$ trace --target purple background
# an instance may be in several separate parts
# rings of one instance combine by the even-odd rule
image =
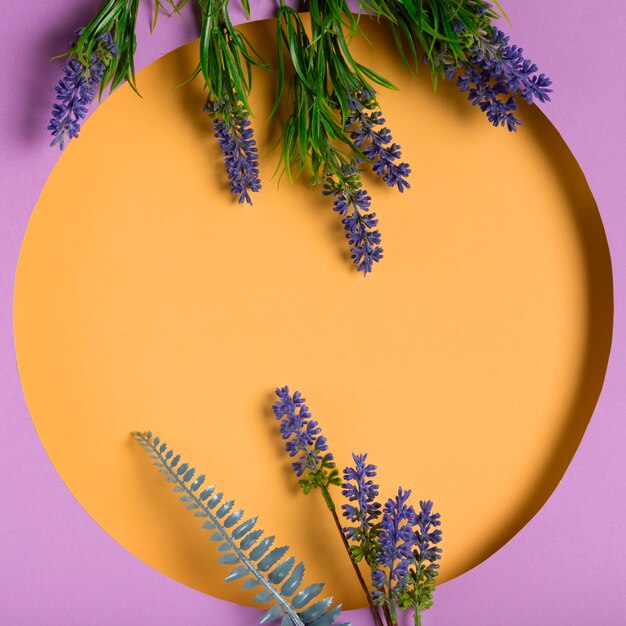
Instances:
[[[611,249],[615,284],[615,332],[604,391],[580,447],[557,490],[536,517],[509,543],[476,569],[438,588],[435,607],[424,616],[426,625],[626,624],[626,542],[623,529],[626,516],[626,364],[626,222],[625,195],[626,132],[622,114],[626,95],[622,48],[626,9],[623,0],[594,3],[583,0],[505,0],[514,27],[507,30],[554,80],[557,91],[553,104],[542,107],[570,147],[586,175],[601,212]],[[208,624],[248,625],[257,622],[258,611],[219,601],[178,584],[146,566],[111,539],[80,507],[58,476],[42,448],[27,411],[17,373],[12,328],[12,296],[16,263],[29,216],[59,153],[47,148],[46,126],[53,86],[61,67],[48,59],[66,46],[72,29],[90,19],[98,0],[32,0],[27,4],[4,1],[0,42],[3,64],[0,124],[2,140],[0,227],[0,412],[3,421],[0,448],[0,623],[13,625]],[[196,36],[192,19],[161,19],[156,35],[148,35],[148,6],[144,6],[139,38],[138,67],[142,67]],[[257,1],[253,3],[255,19],[269,16],[276,3]],[[356,611],[349,614],[355,625],[370,623],[366,612]]]

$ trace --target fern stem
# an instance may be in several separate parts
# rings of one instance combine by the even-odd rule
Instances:
[[[331,513],[345,549],[349,557],[358,580],[366,597],[368,604],[377,626],[384,626],[377,609],[372,600],[371,595],[364,580],[358,565],[352,558],[348,541],[345,536],[339,519],[336,511],[336,507],[327,486],[320,484],[321,491],[328,508]]]
[[[179,488],[200,508],[205,515],[220,531],[224,539],[242,562],[257,579],[282,606],[285,611],[289,616],[294,626],[306,626],[291,606],[247,557],[243,551],[238,547],[233,539],[229,536],[227,532],[222,531],[222,526],[218,519],[211,511],[179,477],[177,473],[168,465],[166,460],[155,445],[142,434],[140,438],[147,444],[176,483]]]

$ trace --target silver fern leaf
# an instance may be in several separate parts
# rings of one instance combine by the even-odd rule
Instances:
[[[220,564],[235,566],[225,578],[227,582],[243,580],[243,589],[261,588],[252,601],[262,604],[273,603],[260,620],[261,625],[281,620],[281,626],[350,626],[349,621],[339,624],[335,621],[341,613],[341,604],[331,609],[332,598],[317,599],[324,584],[312,584],[302,588],[305,567],[302,562],[297,563],[293,555],[287,558],[288,546],[273,547],[275,536],[263,537],[264,532],[256,527],[257,517],[244,519],[243,510],[235,508],[234,500],[224,500],[223,493],[217,492],[214,485],[205,486],[205,475],[195,476],[195,469],[189,466],[162,441],[150,433],[134,432],[136,440],[148,453],[154,464],[173,486],[174,491],[182,494],[179,499],[187,505],[187,509],[195,511],[195,517],[206,518],[202,528],[212,532],[210,540],[220,543],[218,550],[222,554],[219,559]]]

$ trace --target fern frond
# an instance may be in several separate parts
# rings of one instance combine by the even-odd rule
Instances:
[[[331,609],[332,598],[318,599],[323,587],[322,583],[302,586],[305,568],[302,562],[296,563],[295,557],[287,556],[288,546],[274,547],[275,536],[263,537],[263,531],[256,527],[257,517],[244,519],[243,509],[236,509],[234,501],[230,500],[225,501],[223,493],[216,491],[215,485],[205,486],[205,475],[196,476],[195,471],[176,454],[162,441],[150,433],[134,432],[135,439],[148,453],[154,464],[173,486],[173,490],[181,494],[180,501],[187,505],[187,509],[195,511],[195,516],[206,519],[202,527],[212,532],[210,540],[220,543],[218,550],[221,554],[219,563],[235,567],[225,577],[226,582],[242,580],[244,589],[261,588],[252,601],[262,604],[273,603],[260,620],[261,625],[281,620],[281,626],[350,626],[350,622],[339,624],[335,622],[341,612],[341,604]]]

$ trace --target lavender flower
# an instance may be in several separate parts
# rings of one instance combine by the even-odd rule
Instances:
[[[544,73],[537,75],[538,67],[523,55],[523,49],[515,45],[509,45],[510,38],[497,28],[489,28],[482,36],[475,39],[473,47],[469,50],[468,62],[463,63],[463,73],[458,76],[456,84],[462,92],[468,94],[468,100],[483,111],[494,126],[505,126],[513,133],[522,122],[514,115],[518,108],[514,95],[519,94],[530,105],[535,100],[542,102],[550,101],[551,86],[552,82]],[[449,65],[445,69],[446,78],[450,79],[455,76],[457,70]]]
[[[406,162],[396,163],[401,157],[401,149],[398,143],[393,143],[393,138],[389,129],[384,126],[385,122],[373,92],[365,87],[362,91],[353,93],[348,99],[349,113],[344,127],[345,131],[350,131],[350,137],[356,146],[373,165],[374,172],[383,178],[384,182],[391,187],[396,186],[400,192],[411,186],[406,179],[411,171],[409,166]]]
[[[288,386],[277,388],[275,392],[279,399],[273,406],[273,411],[276,419],[280,420],[280,434],[285,443],[285,448],[290,457],[297,457],[291,466],[299,478],[306,472],[308,474],[322,472],[324,468],[335,468],[334,459],[332,453],[326,452],[328,448],[327,439],[321,434],[321,429],[316,421],[311,419],[311,414],[305,403],[305,399],[298,390],[291,396]]]
[[[374,565],[375,551],[375,542],[378,535],[378,525],[376,521],[380,514],[381,505],[376,500],[379,493],[379,486],[371,479],[376,477],[376,465],[366,464],[367,454],[352,455],[356,467],[345,467],[343,474],[342,494],[350,502],[356,502],[356,506],[349,504],[342,504],[343,515],[348,521],[357,525],[345,527],[343,531],[347,539],[357,544],[356,546],[351,546],[351,555],[357,563],[364,558],[370,565]]]
[[[439,566],[435,562],[441,559],[442,549],[436,546],[442,541],[442,536],[440,514],[432,512],[433,502],[429,500],[427,501],[420,501],[420,511],[417,515],[416,520],[415,551],[415,557],[418,563],[428,562],[434,564],[437,570]]]
[[[413,528],[417,521],[415,512],[412,506],[406,503],[412,491],[399,488],[395,499],[389,499],[384,507],[380,533],[378,540],[379,547],[376,557],[378,568],[372,571],[373,597],[378,604],[388,603],[391,608],[395,599],[406,589],[408,582],[408,569],[413,560],[413,547],[415,543],[415,533]]]
[[[400,192],[411,186],[406,179],[411,171],[407,162],[395,163],[401,156],[401,148],[399,144],[393,142],[393,138],[389,129],[383,126],[386,122],[379,108],[375,92],[369,87],[365,86],[361,89],[348,93],[348,114],[343,127],[345,132],[350,133],[350,137],[354,144],[372,165],[373,172],[382,177],[388,186],[392,187],[396,186]],[[333,108],[340,109],[339,103],[333,99],[330,103]],[[359,165],[363,160],[355,159],[355,166]]]
[[[383,256],[380,233],[376,228],[378,221],[375,213],[369,213],[371,198],[362,187],[356,164],[342,169],[337,176],[327,175],[323,187],[323,194],[334,197],[333,210],[342,215],[342,222],[351,250],[351,258],[358,271],[362,271],[366,275],[372,271],[373,264],[380,261]]]
[[[113,57],[117,55],[117,48],[110,33],[103,33],[99,37],[92,57],[86,65],[77,58],[73,50],[77,42],[69,44],[72,51],[63,69],[64,78],[60,79],[55,89],[57,102],[52,105],[51,119],[48,128],[53,138],[50,145],[58,145],[62,151],[72,138],[78,137],[82,120],[87,116],[88,105],[92,103],[107,66]],[[78,29],[75,35],[80,36],[82,30]]]
[[[258,192],[261,188],[259,173],[258,151],[251,126],[248,113],[242,105],[233,106],[230,100],[224,99],[218,101],[209,99],[205,107],[213,119],[213,127],[225,164],[231,192],[238,196],[238,203],[247,202],[253,204],[249,192]]]
[[[421,612],[432,606],[436,579],[439,573],[439,565],[437,561],[441,559],[442,550],[437,546],[442,540],[440,513],[432,513],[433,501],[420,501],[420,511],[416,517],[414,547],[413,552],[414,560],[409,570],[408,579],[409,583],[406,589],[398,596],[398,603],[403,610],[411,606],[415,612],[415,625],[421,624]]]

